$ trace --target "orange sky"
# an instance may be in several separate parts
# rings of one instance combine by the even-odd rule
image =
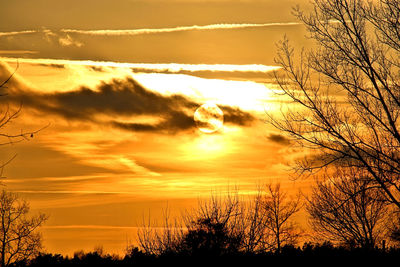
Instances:
[[[34,130],[49,125],[30,140],[2,148],[0,156],[3,163],[16,154],[16,158],[5,168],[3,182],[7,189],[18,192],[30,202],[34,212],[40,210],[51,216],[43,229],[45,249],[50,252],[69,253],[81,249],[88,251],[99,245],[109,252],[121,253],[129,242],[134,242],[136,230],[145,214],[150,214],[157,219],[167,205],[175,212],[195,205],[197,198],[208,196],[212,190],[225,190],[230,186],[238,186],[243,194],[251,194],[261,182],[280,181],[286,189],[294,191],[305,186],[300,180],[293,184],[288,178],[287,163],[303,153],[289,143],[265,122],[265,111],[273,112],[288,103],[274,94],[278,89],[274,83],[273,75],[276,44],[286,34],[298,48],[306,43],[304,28],[290,15],[291,7],[306,1],[238,0],[148,0],[54,1],[48,0],[28,1],[16,0],[0,4],[0,77],[2,81],[15,69],[18,58],[19,68],[7,88],[8,96],[0,100],[3,107],[8,103],[14,108],[22,104],[22,114],[5,131]],[[224,126],[215,133],[209,134],[199,131],[193,119],[194,112],[200,105],[211,101],[218,105],[224,113]]]

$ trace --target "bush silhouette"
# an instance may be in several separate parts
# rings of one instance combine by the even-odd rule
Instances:
[[[242,237],[238,234],[229,233],[229,232],[225,224],[213,220],[209,218],[204,219],[199,219],[194,223],[194,227],[187,232],[178,246],[179,249],[183,254],[195,256],[218,256],[230,254],[238,254],[241,245]]]

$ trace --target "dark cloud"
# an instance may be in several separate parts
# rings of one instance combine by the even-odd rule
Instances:
[[[101,66],[88,66],[89,69],[96,72],[103,72],[105,71],[103,67]]]
[[[14,90],[6,97],[9,101],[20,104],[21,102],[25,108],[32,108],[38,111],[63,117],[68,120],[88,121],[93,123],[110,125],[125,130],[141,132],[158,132],[170,134],[191,129],[195,127],[195,123],[193,117],[194,112],[200,104],[181,95],[176,95],[166,96],[146,89],[131,78],[127,78],[123,80],[116,79],[109,82],[104,82],[94,89],[87,87],[81,87],[74,91],[49,93],[45,94],[38,93],[25,88],[12,86],[20,89]],[[233,108],[228,106],[220,106],[224,113],[224,122],[231,124],[242,126],[249,126],[254,119],[252,115],[237,108]],[[119,120],[119,116],[122,116],[134,118],[141,115],[157,118],[158,123],[145,123],[132,121],[126,122]],[[99,114],[104,114],[115,118],[108,121],[98,120],[95,116]]]
[[[255,120],[254,116],[249,113],[245,112],[244,112],[238,108],[231,107],[229,106],[221,106],[221,108],[224,114],[224,122],[241,126],[249,126]]]
[[[40,64],[38,65],[51,68],[64,69],[65,67],[65,65],[63,64]],[[34,63],[33,65],[35,65]]]
[[[191,101],[182,96],[176,95],[170,96],[166,96],[147,90],[132,79],[129,78],[125,80],[114,80],[109,83],[102,83],[98,88],[93,89],[86,87],[82,87],[74,91],[64,92],[58,92],[50,94],[41,94],[30,92],[18,92],[10,97],[17,101],[21,101],[23,105],[62,116],[68,119],[92,120],[95,114],[122,115],[154,115],[163,116],[175,111],[182,111],[186,109],[192,109],[196,107],[197,103]]]
[[[277,134],[271,134],[267,137],[270,141],[283,145],[288,145],[290,144],[290,140],[287,138],[281,135]]]
[[[156,124],[150,124],[128,123],[118,122],[116,121],[112,122],[112,125],[119,128],[127,130],[142,132],[146,132],[153,131],[162,132],[172,134],[181,131],[188,130],[194,127],[195,125],[193,117],[186,114],[182,112],[173,112],[169,114],[164,114],[168,117],[161,122]]]

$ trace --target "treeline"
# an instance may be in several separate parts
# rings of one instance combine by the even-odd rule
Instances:
[[[229,253],[219,256],[205,255],[189,256],[185,254],[168,253],[159,255],[147,254],[136,247],[129,249],[124,256],[109,255],[102,252],[94,251],[86,253],[80,252],[75,253],[72,257],[65,256],[58,254],[40,254],[33,259],[13,264],[16,267],[43,267],[54,266],[58,267],[87,266],[97,266],[101,267],[112,266],[202,266],[276,266],[300,264],[307,264],[307,266],[315,266],[339,264],[344,266],[365,264],[372,265],[376,264],[380,266],[385,263],[392,263],[400,258],[400,250],[396,248],[391,248],[386,250],[380,249],[375,249],[367,251],[365,249],[355,248],[350,249],[342,246],[334,246],[328,242],[321,244],[316,244],[306,243],[301,246],[296,247],[289,245],[282,246],[280,254],[271,252],[255,253],[245,253],[241,252]]]
[[[340,264],[352,262],[381,262],[400,258],[399,237],[399,217],[396,209],[376,187],[370,186],[367,172],[356,168],[338,167],[317,177],[310,194],[304,195],[295,192],[290,195],[278,184],[266,184],[250,196],[242,195],[238,190],[219,195],[214,193],[209,199],[199,202],[197,207],[177,217],[171,217],[166,209],[162,222],[145,219],[138,232],[136,245],[128,246],[124,256],[115,256],[104,253],[100,248],[90,253],[78,252],[72,257],[65,257],[61,255],[41,254],[30,260],[16,263],[15,266],[159,266],[163,264],[184,265],[211,265],[218,264],[239,266],[246,265],[281,263],[285,262],[296,264],[303,262],[309,264],[328,261]],[[303,230],[295,218],[307,216],[311,231]],[[308,215],[294,216],[302,210]]]
[[[386,251],[389,247],[394,248],[398,246],[400,238],[398,209],[388,200],[379,188],[371,186],[371,180],[368,173],[355,167],[337,167],[317,177],[310,193],[305,195],[299,193],[290,195],[282,189],[279,183],[260,187],[256,194],[251,197],[246,198],[237,191],[220,196],[214,195],[207,201],[200,202],[197,208],[186,213],[178,218],[170,218],[166,212],[163,224],[150,222],[144,223],[138,232],[138,242],[140,250],[146,254],[159,256],[169,254],[193,256],[209,255],[214,256],[222,256],[228,254],[261,254],[266,253],[281,254],[282,247],[296,247],[300,242],[311,242],[315,244],[323,244],[328,243],[335,247],[340,247],[349,250],[358,249],[369,251],[380,249]],[[309,228],[306,232],[295,219],[308,219]],[[296,216],[300,211],[304,212],[300,215]]]

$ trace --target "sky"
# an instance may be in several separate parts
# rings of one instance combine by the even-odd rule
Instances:
[[[297,49],[308,44],[305,29],[290,13],[296,4],[307,10],[307,0],[86,0],[38,0],[34,1],[14,0],[0,3],[0,83],[16,72],[0,96],[1,111],[22,109],[18,117],[0,131],[9,134],[41,130],[23,142],[0,147],[0,161],[4,163],[14,158],[4,169],[2,181],[4,188],[18,193],[30,202],[33,213],[41,211],[50,216],[42,229],[45,250],[52,253],[70,254],[81,249],[88,251],[100,245],[109,253],[122,253],[127,245],[135,242],[135,233],[145,217],[160,218],[167,207],[175,214],[196,205],[199,198],[206,197],[212,192],[223,192],[234,185],[245,195],[251,195],[259,184],[279,181],[286,190],[293,192],[307,187],[307,182],[291,180],[290,163],[304,153],[268,124],[266,112],[274,114],[290,103],[278,95],[279,90],[273,74],[280,69],[275,63],[276,45],[286,35]],[[223,114],[223,125],[212,133],[202,130],[194,119],[195,111],[204,104],[215,105]],[[209,109],[203,116],[214,118]]]

